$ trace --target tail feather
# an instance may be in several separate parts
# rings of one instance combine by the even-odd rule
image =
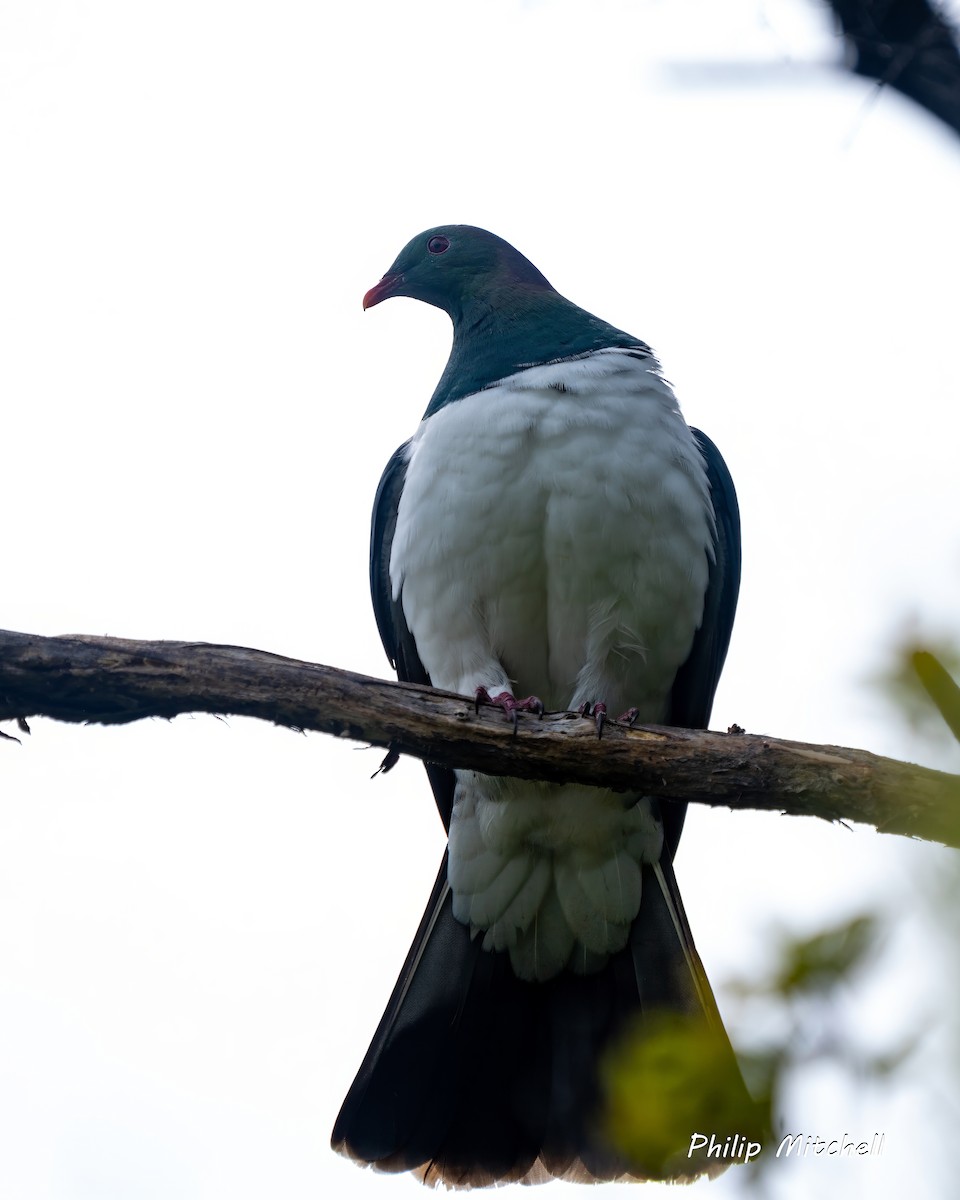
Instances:
[[[424,1182],[469,1187],[509,1181],[538,1182],[551,1177],[588,1181],[645,1177],[606,1141],[599,1117],[602,1100],[598,1061],[639,1016],[664,1010],[705,1019],[723,1034],[719,1014],[686,921],[668,856],[658,864],[645,868],[641,906],[627,946],[593,975],[562,974],[546,983],[523,982],[514,975],[506,952],[487,952],[453,916],[445,856],[426,911],[383,1018],[337,1119],[331,1142],[337,1151],[386,1171],[416,1171]],[[670,1173],[676,1178],[692,1178],[708,1169],[704,1162],[690,1161]],[[743,1088],[731,1049],[732,1078]]]

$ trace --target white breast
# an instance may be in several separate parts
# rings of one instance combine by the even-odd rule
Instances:
[[[411,443],[391,558],[391,582],[434,685],[472,696],[478,686],[540,696],[548,709],[571,709],[603,699],[612,714],[634,705],[646,721],[663,720],[672,683],[700,623],[712,549],[713,513],[703,459],[654,360],[623,350],[603,350],[581,359],[526,369],[481,392],[450,404],[424,421]],[[486,933],[486,945],[510,949],[518,974],[544,979],[567,964],[589,971],[623,944],[639,905],[639,863],[659,854],[660,836],[645,803],[624,810],[624,799],[598,789],[560,788],[460,775],[451,840],[450,878],[457,916]]]

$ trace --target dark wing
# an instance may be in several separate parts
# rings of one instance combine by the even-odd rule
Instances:
[[[373,608],[384,649],[400,680],[429,686],[431,681],[419,657],[414,639],[407,625],[399,598],[394,601],[389,574],[390,555],[396,524],[399,501],[405,480],[408,443],[404,443],[391,457],[382,475],[375,498],[372,520],[370,556],[370,580]],[[452,771],[425,764],[444,826],[448,829],[452,809],[455,778]]]
[[[667,723],[673,726],[692,729],[707,728],[714,696],[730,641],[739,591],[741,568],[741,543],[739,510],[733,481],[719,450],[707,436],[694,428],[693,435],[704,457],[716,520],[715,554],[710,569],[702,622],[695,636],[689,656],[678,672],[672,690]],[[685,805],[673,804],[664,813],[667,840],[674,850],[682,828]]]

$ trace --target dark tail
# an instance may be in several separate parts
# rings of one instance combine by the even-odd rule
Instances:
[[[606,1141],[599,1118],[603,1102],[599,1065],[637,1025],[637,1017],[666,1012],[688,1017],[715,1030],[727,1068],[725,1086],[737,1092],[734,1112],[750,1103],[689,930],[668,856],[645,869],[641,905],[628,945],[593,976],[566,974],[541,984],[517,980],[506,953],[487,952],[453,916],[445,855],[427,909],[383,1018],[338,1117],[331,1140],[335,1150],[385,1171],[416,1171],[424,1182],[469,1187],[509,1181],[537,1182],[553,1177],[584,1181],[667,1176],[678,1181],[721,1170],[730,1161],[686,1156],[693,1132],[726,1136],[723,1129],[690,1130],[665,1169],[649,1171],[626,1159]]]

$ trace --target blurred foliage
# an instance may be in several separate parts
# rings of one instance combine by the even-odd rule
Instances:
[[[925,650],[915,650],[911,656],[912,664],[919,680],[955,738],[960,742],[960,689],[940,661],[931,653]]]
[[[876,940],[876,922],[874,918],[864,915],[808,937],[797,939],[785,938],[779,948],[779,962],[772,972],[769,982],[760,990],[788,999],[797,994],[814,994],[827,991],[861,966]]]
[[[747,1098],[723,1036],[705,1022],[670,1014],[654,1014],[637,1027],[605,1065],[606,1127],[614,1144],[637,1165],[638,1171],[655,1179],[685,1168],[719,1167],[744,1160],[743,1150],[720,1159],[689,1161],[692,1134],[713,1133],[719,1141],[731,1135],[763,1144],[764,1152],[742,1176],[745,1186],[760,1189],[782,1135],[773,1131],[774,1114],[783,1114],[791,1081],[817,1061],[839,1067],[858,1083],[890,1084],[906,1074],[929,1030],[928,1026],[900,1033],[899,1045],[865,1049],[842,1006],[843,994],[869,978],[892,928],[893,915],[865,912],[805,936],[777,932],[762,978],[736,981],[727,988],[756,1019],[750,1023],[755,1040],[748,1053],[739,1053],[739,1065],[754,1099]],[[960,672],[960,650],[944,642],[935,649],[907,637],[896,647],[892,663],[879,678],[915,731],[941,736],[945,726],[960,742],[960,689],[951,675]],[[928,924],[943,937],[945,970],[960,978],[960,869],[953,858],[945,860],[942,877],[925,881],[927,896],[919,888],[916,902]],[[952,1033],[960,1048],[960,1024]]]
[[[777,1112],[786,1077],[797,1068],[817,1060],[829,1060],[863,1076],[881,1078],[900,1066],[916,1047],[916,1037],[881,1052],[868,1052],[859,1047],[854,1031],[847,1028],[838,1013],[839,993],[868,975],[881,953],[885,921],[876,915],[862,914],[810,935],[796,936],[781,932],[772,953],[772,963],[763,979],[733,982],[728,989],[745,1004],[774,1003],[777,1009],[776,1033],[743,1058],[742,1066],[754,1087],[768,1091]]]
[[[950,708],[945,692],[958,696],[958,689],[952,678],[960,677],[960,647],[946,635],[920,634],[915,622],[904,627],[892,642],[887,662],[870,682],[882,690],[916,735],[941,746],[960,738],[956,700]],[[941,707],[942,702],[947,704],[948,712]]]
[[[749,1052],[739,1054],[739,1068],[732,1062],[726,1037],[706,1021],[665,1013],[646,1018],[604,1066],[607,1095],[606,1127],[613,1143],[637,1165],[638,1172],[657,1179],[684,1169],[717,1169],[744,1160],[744,1145],[757,1141],[765,1151],[775,1150],[781,1135],[773,1131],[773,1115],[783,1110],[785,1091],[795,1072],[820,1058],[841,1063],[855,1074],[879,1079],[898,1069],[914,1050],[914,1040],[877,1054],[864,1052],[841,1022],[824,1018],[836,1008],[836,993],[866,969],[877,952],[880,938],[879,920],[871,915],[860,915],[805,937],[778,934],[768,971],[759,980],[737,981],[729,988],[744,1005],[775,1005],[778,1017],[765,1039],[762,1035]],[[689,1154],[694,1133],[713,1135],[717,1144],[739,1136],[724,1157]],[[761,1155],[755,1166],[762,1167],[769,1156]],[[760,1020],[757,1028],[772,1025]]]
[[[693,1134],[713,1135],[719,1143],[735,1136],[760,1143],[769,1124],[769,1112],[763,1102],[753,1102],[745,1089],[724,1032],[705,1020],[662,1011],[640,1021],[608,1057],[602,1069],[606,1096],[605,1128],[613,1144],[636,1165],[637,1173],[654,1179],[687,1172],[692,1174],[726,1162],[690,1153]]]
[[[960,647],[945,637],[919,633],[919,623],[915,620],[905,625],[893,643],[883,668],[869,682],[879,687],[911,729],[915,739],[940,756],[942,771],[960,744],[960,689],[954,679],[960,676]],[[930,813],[930,823],[924,836],[954,845],[960,840],[960,776],[944,774],[942,791]]]

